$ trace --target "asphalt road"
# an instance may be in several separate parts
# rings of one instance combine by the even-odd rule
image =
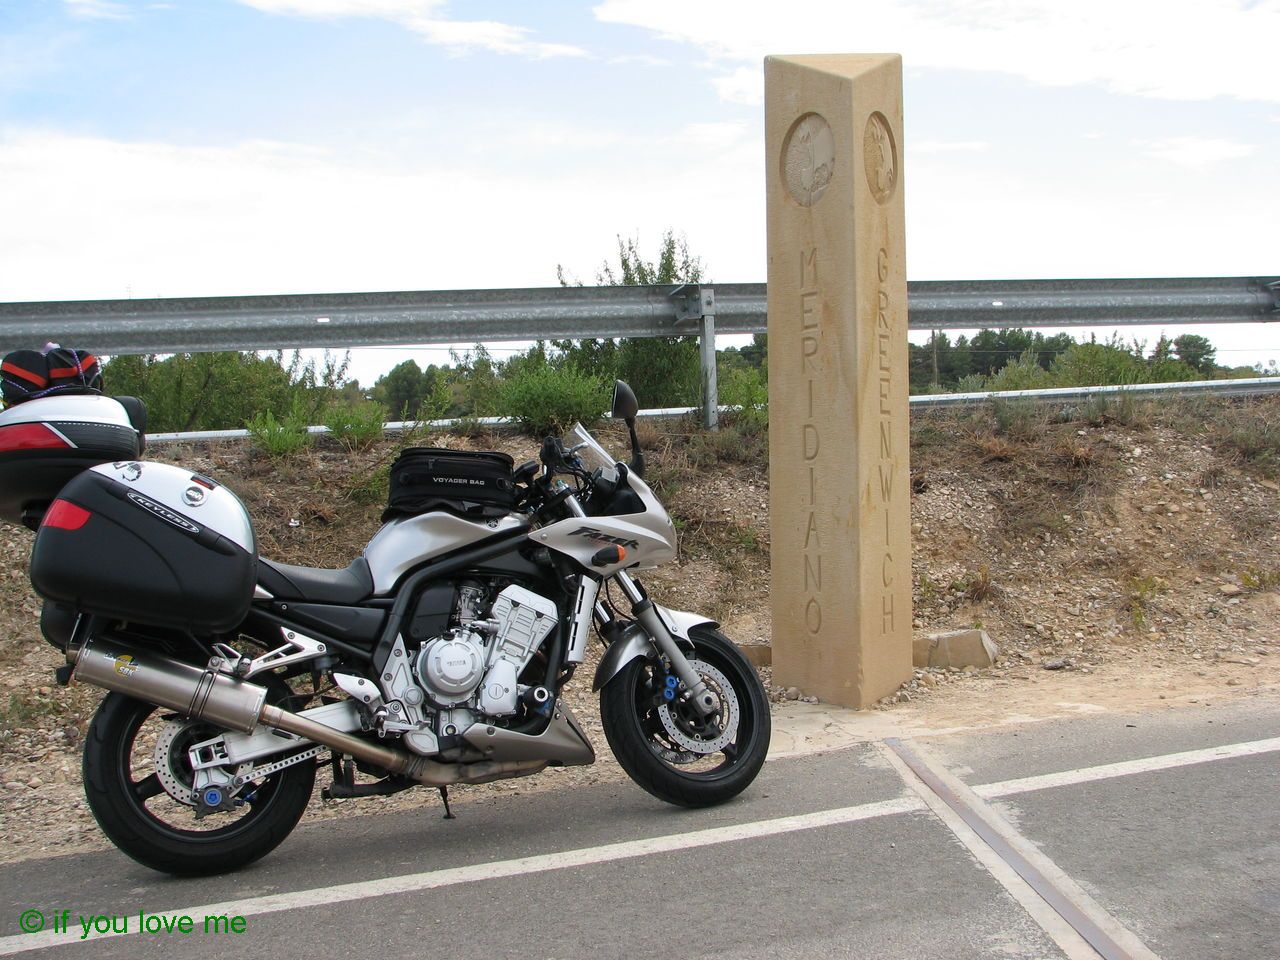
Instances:
[[[1063,893],[1138,955],[1180,960],[1280,958],[1280,703],[1260,701],[1247,706],[1180,709],[1129,717],[1109,714],[907,742],[939,776],[963,782],[956,794],[977,806],[955,808],[908,770],[891,747],[873,742],[823,754],[770,761],[754,787],[730,805],[702,812],[669,809],[630,784],[454,804],[458,820],[442,821],[438,803],[425,792],[422,811],[304,825],[271,856],[239,874],[204,880],[175,880],[152,873],[113,851],[24,862],[0,868],[0,953],[56,958],[265,956],[277,960],[308,957],[599,958],[650,956],[762,958],[1054,958],[1099,956],[1047,903]],[[195,918],[195,932],[79,939],[78,914],[126,916],[133,931],[140,911],[179,911]],[[72,932],[21,934],[18,916],[31,908],[49,917],[70,909]],[[203,933],[204,915],[244,916],[244,933]],[[1023,848],[1040,889],[996,853]],[[995,825],[996,839],[984,843],[982,824]]]

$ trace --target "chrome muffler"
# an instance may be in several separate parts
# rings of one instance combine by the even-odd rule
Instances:
[[[67,651],[67,659],[74,667],[72,678],[167,708],[194,719],[206,720],[215,725],[248,734],[256,728],[268,693],[264,687],[228,676],[215,670],[190,665],[155,652],[142,650],[109,637],[91,637],[79,646],[72,644]]]
[[[146,651],[111,637],[94,637],[67,649],[67,661],[73,665],[73,678],[245,734],[251,734],[259,724],[292,733],[391,773],[401,775],[429,786],[480,783],[534,774],[548,765],[551,758],[527,756],[517,759],[448,764],[368,741],[267,703],[267,688],[211,669],[194,666],[153,651]]]

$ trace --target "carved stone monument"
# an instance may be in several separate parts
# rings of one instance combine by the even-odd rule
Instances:
[[[768,299],[773,660],[774,682],[833,703],[861,708],[892,692],[912,675],[912,644],[906,279],[904,245],[901,58],[895,55],[803,55],[765,59],[768,235]]]

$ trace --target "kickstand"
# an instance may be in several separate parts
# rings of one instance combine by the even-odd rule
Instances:
[[[445,814],[443,818],[447,820],[456,818],[452,813],[450,808],[448,790],[448,786],[440,786],[439,790],[445,809]]]

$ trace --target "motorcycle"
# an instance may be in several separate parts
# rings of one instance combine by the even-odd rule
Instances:
[[[637,401],[627,384],[617,381],[611,412],[628,426],[631,460],[618,462],[581,425],[543,442],[538,460],[485,477],[449,451],[436,451],[421,473],[427,484],[495,485],[511,498],[477,513],[464,495],[390,517],[349,568],[325,571],[258,558],[252,525],[239,498],[215,480],[169,465],[128,458],[79,470],[39,512],[30,578],[45,602],[41,629],[68,661],[57,675],[106,689],[85,737],[83,777],[89,807],[105,835],[128,856],[155,870],[182,876],[234,871],[264,856],[284,840],[305,813],[319,769],[329,767],[328,799],[385,795],[420,786],[438,788],[449,817],[448,787],[533,775],[547,767],[593,764],[596,751],[562,695],[585,658],[592,625],[605,647],[593,677],[607,743],[626,773],[654,797],[693,808],[725,802],[747,788],[762,767],[771,737],[768,698],[751,664],[711,619],[657,604],[632,573],[673,560],[677,538],[671,519],[648,485],[635,427]],[[27,442],[43,413],[23,413]],[[67,425],[43,424],[74,447]],[[114,436],[136,416],[111,421]]]

